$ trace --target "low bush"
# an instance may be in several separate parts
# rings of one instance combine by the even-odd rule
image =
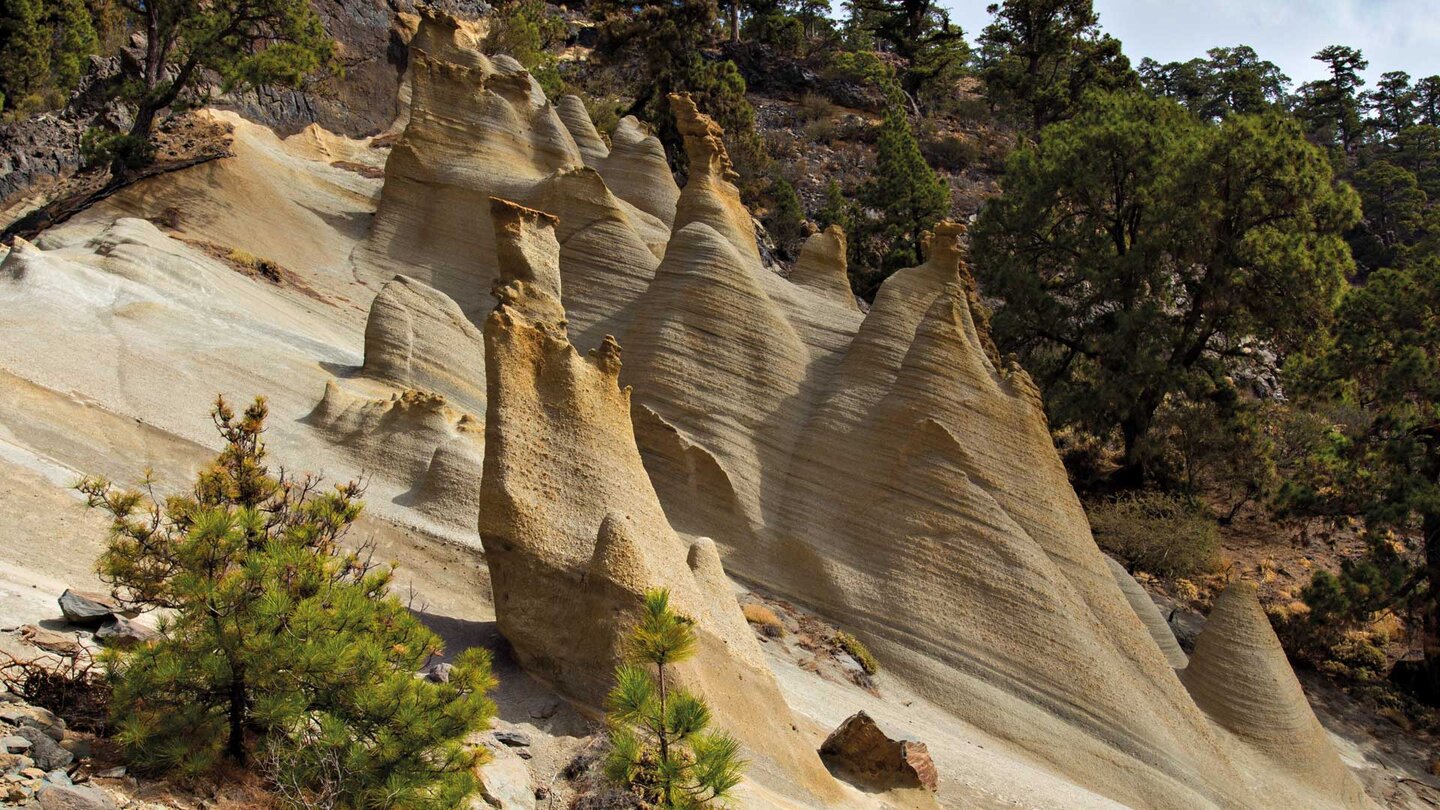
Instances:
[[[866,675],[874,675],[879,671],[880,667],[878,662],[866,646],[855,637],[846,631],[837,631],[836,636],[836,643],[858,663]]]
[[[281,281],[281,266],[273,260],[256,256],[242,249],[236,248],[230,250],[225,257],[229,262],[247,273],[257,274],[273,282]]]
[[[1124,496],[1089,506],[1089,517],[1097,544],[1140,569],[1166,578],[1187,578],[1214,572],[1219,564],[1217,525],[1214,520],[1186,499],[1160,492],[1144,492]]]
[[[954,134],[945,134],[924,139],[921,143],[921,151],[931,165],[937,168],[955,172],[962,171],[978,163],[983,155],[977,140]]]

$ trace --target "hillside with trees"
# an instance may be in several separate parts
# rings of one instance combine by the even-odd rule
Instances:
[[[1372,80],[1362,51],[1336,43],[1314,53],[1324,77],[1298,85],[1251,45],[1223,42],[1190,60],[1163,63],[1126,50],[1088,0],[1001,0],[981,31],[963,31],[938,0],[593,0],[564,4],[525,0],[419,8],[400,2],[374,20],[320,0],[0,0],[0,137],[4,239],[19,257],[41,233],[157,175],[228,157],[229,132],[195,116],[204,107],[233,111],[286,135],[318,122],[370,142],[350,153],[311,133],[339,185],[371,210],[324,215],[357,241],[377,219],[384,160],[404,133],[388,121],[412,100],[415,64],[428,65],[417,20],[442,18],[483,52],[511,56],[533,77],[535,105],[576,98],[608,152],[619,121],[633,115],[680,191],[697,171],[733,182],[767,278],[798,278],[807,239],[835,225],[843,232],[845,318],[882,307],[881,285],[942,249],[964,260],[940,304],[926,302],[906,338],[953,315],[1003,390],[1032,394],[1099,546],[1165,606],[1161,629],[1182,630],[1236,580],[1254,581],[1270,623],[1305,683],[1341,692],[1426,745],[1440,736],[1440,77],[1389,71]],[[166,499],[86,476],[77,489],[111,524],[98,571],[132,607],[173,612],[168,641],[105,656],[114,737],[136,772],[195,775],[262,758],[275,788],[336,795],[335,807],[453,806],[480,789],[472,774],[489,756],[462,743],[493,720],[491,659],[477,650],[456,659],[446,682],[416,677],[444,647],[390,591],[392,570],[342,549],[338,539],[360,517],[360,483],[325,492],[265,467],[263,399],[237,417],[221,399],[212,417],[226,448],[184,494]],[[731,796],[746,771],[737,740],[713,729],[709,703],[669,680],[694,657],[695,630],[654,581],[605,705],[614,747],[579,769],[661,807],[709,806]],[[637,394],[636,433],[652,430],[692,487],[740,501],[752,482]],[[605,197],[633,236],[614,263],[674,274],[666,238],[724,265],[730,233],[681,242],[635,204]],[[385,401],[447,439],[422,452],[426,473],[498,439],[415,386]],[[349,286],[316,293],[277,262],[188,235],[186,243],[320,306],[362,311]],[[811,356],[792,327],[744,308],[767,294],[746,276],[725,305],[787,337],[746,346],[780,368]],[[906,464],[920,465],[963,443],[936,422],[904,436]],[[474,314],[437,292],[425,315],[472,337]],[[777,598],[755,631],[777,640],[804,613]],[[712,122],[711,166],[698,162],[683,116]],[[801,401],[814,379],[777,380],[746,395]],[[562,198],[605,172],[587,165],[534,199]],[[697,307],[673,319],[712,335],[721,329]],[[610,336],[591,361],[625,378]],[[524,202],[513,215],[548,238],[545,216]],[[586,234],[565,232],[539,253],[558,256]],[[853,505],[872,521],[897,498]],[[415,228],[439,246],[446,227],[424,220]],[[409,509],[427,491],[418,484],[392,501]],[[333,408],[358,422],[370,412],[347,401]],[[715,409],[717,436],[742,419]],[[606,515],[605,543],[629,542]],[[367,111],[353,101],[379,95],[389,107]],[[382,440],[367,463],[401,453]],[[871,667],[848,681],[874,692]],[[876,381],[837,375],[860,391]],[[566,335],[564,310],[547,334]],[[254,677],[275,661],[286,675]],[[302,419],[320,425],[324,401]]]

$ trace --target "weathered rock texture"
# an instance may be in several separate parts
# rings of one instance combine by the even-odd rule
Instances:
[[[1311,786],[1318,794],[1335,796],[1350,804],[1363,802],[1363,794],[1339,758],[1313,712],[1259,601],[1254,584],[1236,579],[1217,599],[1181,679],[1199,706],[1211,719],[1269,756],[1275,764]]]
[[[1171,666],[1176,669],[1184,669],[1188,664],[1188,658],[1180,646],[1177,638],[1154,601],[1138,582],[1117,561],[1107,556],[1106,562],[1127,600],[1143,623]]]
[[[717,126],[683,96],[672,100],[691,166],[688,184],[677,191],[657,142],[626,120],[605,144],[573,99],[553,107],[516,62],[479,55],[437,22],[427,20],[416,34],[412,120],[389,160],[381,206],[357,259],[357,275],[379,289],[398,268],[447,295],[472,319],[483,317],[491,289],[501,302],[485,321],[485,455],[480,487],[480,532],[491,569],[499,626],[527,667],[589,702],[603,694],[619,635],[645,587],[667,585],[699,623],[704,651],[690,675],[712,697],[719,717],[762,756],[787,757],[792,774],[814,774],[813,749],[802,759],[786,733],[786,713],[724,582],[722,567],[815,610],[865,640],[888,672],[941,706],[1095,793],[1135,808],[1360,807],[1365,802],[1321,736],[1288,745],[1223,719],[1253,700],[1296,698],[1285,690],[1204,693],[1175,672],[1184,662],[1099,550],[1051,440],[1037,389],[1022,369],[997,354],[963,252],[963,225],[941,222],[927,243],[925,263],[892,275],[863,316],[845,287],[843,233],[815,234],[788,280],[765,268]],[[1244,644],[1216,644],[1199,668],[1252,670]]]
[[[677,610],[695,619],[700,650],[696,660],[681,667],[682,676],[708,695],[723,725],[822,796],[829,792],[818,758],[802,749],[788,710],[730,590],[713,543],[703,538],[686,543],[669,526],[639,455],[630,421],[630,389],[619,387],[620,349],[611,337],[584,357],[568,341],[560,298],[555,218],[498,200],[492,210],[499,253],[498,305],[484,323],[488,401],[479,529],[490,570],[498,626],[526,667],[586,702],[599,705],[609,688],[627,631],[637,618],[646,589],[668,587]]]
[[[882,789],[924,788],[933,791],[937,789],[939,779],[925,743],[908,740],[895,740],[888,737],[866,713],[862,711],[848,718],[826,738],[820,749],[821,758],[833,769],[867,787]]]

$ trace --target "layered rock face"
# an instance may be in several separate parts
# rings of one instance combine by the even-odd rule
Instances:
[[[468,51],[431,21],[415,37],[434,51],[416,55],[412,120],[387,166],[384,197],[356,270],[379,288],[396,268],[448,295],[471,320],[484,316],[486,290],[501,302],[484,320],[485,359],[467,371],[486,378],[484,464],[478,508],[499,625],[525,666],[583,701],[596,702],[606,689],[618,642],[645,587],[668,586],[699,625],[704,653],[688,674],[713,700],[718,716],[757,752],[824,792],[814,755],[788,736],[788,715],[730,593],[721,567],[799,602],[865,639],[889,671],[934,702],[1094,792],[1135,808],[1361,807],[1365,801],[1322,737],[1289,746],[1225,719],[1255,700],[1294,701],[1284,685],[1238,691],[1210,688],[1227,665],[1252,673],[1247,643],[1225,642],[1188,663],[1097,547],[1049,435],[1037,389],[1021,369],[997,355],[963,255],[963,226],[941,222],[928,242],[924,264],[892,275],[864,315],[845,286],[843,233],[816,233],[788,279],[765,269],[717,127],[684,96],[672,99],[692,169],[686,187],[677,191],[656,142],[625,121],[607,146],[574,99],[552,106],[518,64]],[[1254,627],[1218,638],[1253,637]],[[422,367],[432,385],[450,384]]]
[[[484,325],[489,410],[486,416],[487,449],[482,480],[479,529],[490,569],[498,626],[526,667],[588,703],[601,704],[647,588],[668,587],[677,609],[695,620],[700,652],[681,674],[710,698],[723,725],[821,797],[831,792],[817,756],[807,751],[729,588],[714,543],[705,538],[684,542],[669,525],[638,453],[630,420],[630,389],[620,387],[621,350],[611,336],[584,357],[568,341],[560,287],[554,217],[498,200],[491,211],[500,255],[499,303]]]

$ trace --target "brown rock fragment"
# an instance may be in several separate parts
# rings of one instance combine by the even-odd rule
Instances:
[[[884,790],[922,787],[934,792],[938,785],[938,776],[926,745],[920,742],[890,739],[863,710],[845,720],[825,741],[820,749],[822,760],[838,775],[865,786]]]

